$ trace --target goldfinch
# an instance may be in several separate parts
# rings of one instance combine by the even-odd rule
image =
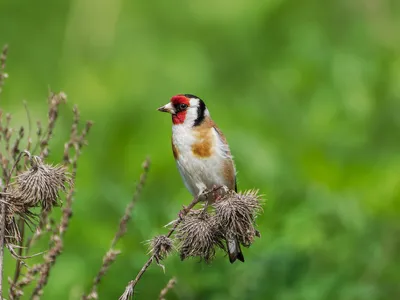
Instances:
[[[210,190],[214,187],[223,185],[232,190],[237,191],[235,166],[233,160],[228,143],[224,135],[211,118],[210,114],[205,104],[199,97],[189,94],[180,94],[171,98],[169,103],[157,109],[162,112],[169,112],[172,116],[172,150],[178,169],[186,187],[195,198],[200,195],[206,190]],[[233,263],[237,259],[244,262],[244,257],[241,251],[239,243],[235,237],[229,237],[227,240],[227,248],[230,262]]]

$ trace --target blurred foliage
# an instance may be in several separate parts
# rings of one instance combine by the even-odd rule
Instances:
[[[27,99],[33,119],[44,119],[46,112],[46,97],[49,86],[55,91],[64,90],[68,95],[70,109],[77,102],[83,119],[93,119],[95,124],[79,166],[73,219],[66,238],[64,251],[53,270],[43,299],[78,299],[88,288],[99,267],[139,176],[141,161],[149,154],[153,163],[143,195],[136,207],[128,234],[118,246],[123,251],[101,284],[99,292],[102,299],[116,299],[146,260],[146,246],[141,242],[166,231],[162,226],[174,219],[181,205],[190,201],[190,194],[186,191],[175,166],[170,147],[170,118],[155,111],[176,93],[192,93],[204,99],[212,115],[227,137],[236,160],[240,190],[258,187],[266,197],[265,214],[258,220],[262,236],[251,248],[244,251],[246,263],[230,265],[222,253],[212,265],[205,265],[195,260],[180,262],[176,254],[165,262],[166,272],[153,265],[137,286],[137,299],[154,299],[173,275],[179,279],[175,289],[167,295],[167,299],[400,299],[400,113],[400,2],[393,0],[317,1],[262,0],[126,1],[117,0],[25,1],[0,0],[0,45],[8,43],[10,47],[7,68],[9,76],[0,99],[2,108],[15,114],[14,122],[26,120],[22,100]],[[71,111],[64,109],[56,132],[51,160],[58,161],[62,158],[62,139],[68,134]],[[10,274],[15,262],[8,256],[6,274]]]

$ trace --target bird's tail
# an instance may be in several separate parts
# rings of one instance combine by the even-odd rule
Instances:
[[[237,259],[243,262],[244,262],[244,257],[240,247],[240,243],[238,241],[236,237],[231,237],[227,238],[227,247],[230,263],[234,263],[236,260]]]

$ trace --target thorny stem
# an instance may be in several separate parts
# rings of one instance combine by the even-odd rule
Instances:
[[[170,238],[178,226],[184,219],[185,217],[191,210],[197,204],[210,194],[211,194],[223,187],[219,186],[207,191],[202,194],[194,198],[190,204],[182,209],[178,214],[178,218],[166,236],[166,237]],[[143,275],[151,264],[155,257],[153,253],[143,266],[137,275],[135,279],[130,281],[126,287],[124,294],[118,299],[127,299],[124,295],[132,295],[135,287]]]

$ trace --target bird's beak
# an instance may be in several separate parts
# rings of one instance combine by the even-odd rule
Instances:
[[[167,104],[163,106],[158,108],[157,110],[163,112],[167,112],[173,114],[175,114],[175,110],[172,104],[170,103]]]

